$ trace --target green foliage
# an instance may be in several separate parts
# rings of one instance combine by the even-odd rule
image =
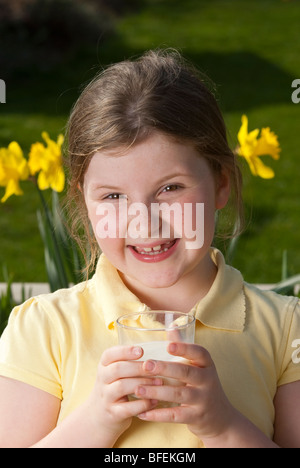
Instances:
[[[300,298],[300,274],[294,275],[289,275],[288,260],[288,253],[286,249],[282,256],[281,281],[275,284],[271,289],[275,292],[279,294],[286,295],[295,295],[298,289],[298,295]],[[240,236],[236,236],[231,239],[228,243],[226,250],[226,256],[225,254],[226,263],[230,264],[234,264],[234,258],[236,254],[238,249]]]
[[[300,282],[300,274],[291,276],[289,275],[288,260],[288,252],[286,249],[283,253],[282,260],[282,278],[280,282],[275,285],[272,289],[274,291],[281,294],[288,295],[294,295],[295,293],[296,287],[299,288]],[[300,298],[300,291],[299,289],[298,295]]]
[[[44,247],[45,264],[51,291],[55,291],[62,288],[68,288],[70,283],[78,284],[82,280],[83,260],[77,246],[68,233],[67,224],[60,206],[59,197],[56,191],[52,191],[52,207],[50,208],[44,196],[42,191],[38,189],[41,199],[43,211],[37,210],[37,216],[38,224]]]
[[[14,303],[12,295],[11,285],[12,281],[12,277],[11,276],[9,277],[7,273],[7,269],[3,266],[3,275],[5,279],[6,285],[6,291],[0,295],[0,336],[7,324],[8,318],[11,311],[15,304]]]
[[[2,269],[3,271],[3,276],[5,280],[6,284],[6,291],[0,294],[0,337],[7,324],[9,316],[12,310],[17,304],[13,297],[12,287],[13,275],[9,274],[5,265]],[[22,297],[21,299],[23,303],[26,299],[24,286],[22,289]]]
[[[15,0],[11,2],[0,0],[0,26],[1,46],[0,57],[3,68],[11,72],[23,66],[27,68],[39,63],[42,68],[47,68],[56,63],[61,63],[66,53],[97,41],[105,33],[110,33],[113,27],[111,14],[97,2],[89,0],[85,1],[75,0]]]

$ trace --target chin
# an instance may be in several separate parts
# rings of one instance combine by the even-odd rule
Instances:
[[[150,288],[161,289],[170,287],[177,283],[181,276],[180,274],[175,274],[174,270],[170,272],[153,273],[151,274],[141,275],[137,278],[135,278],[135,280],[147,287]]]

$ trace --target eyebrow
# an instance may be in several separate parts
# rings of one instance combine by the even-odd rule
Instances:
[[[92,185],[91,186],[91,191],[103,190],[118,191],[120,190],[120,187],[105,185],[101,185],[96,183]]]
[[[171,174],[163,177],[157,181],[155,182],[159,184],[165,181],[173,179],[179,177],[191,177],[194,175],[190,173],[189,174],[181,172],[178,172]]]
[[[169,175],[164,176],[156,181],[154,182],[158,185],[178,177],[192,177],[193,175],[194,174],[189,174],[177,172]],[[91,191],[95,192],[99,190],[112,191],[118,192],[122,189],[120,187],[108,185],[103,185],[97,184],[95,181],[95,183],[91,185]]]

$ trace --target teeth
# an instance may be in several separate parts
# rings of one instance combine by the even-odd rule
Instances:
[[[147,254],[152,256],[155,255],[159,254],[168,250],[168,248],[165,248],[165,249],[158,251],[144,252],[146,251],[139,252],[140,254],[145,255],[147,252]]]
[[[173,242],[171,241],[169,241],[163,244],[167,247],[163,248],[162,249],[162,245],[158,245],[153,247],[154,248],[146,247],[137,247],[135,248],[139,254],[145,255],[146,254],[151,255],[155,255],[159,254],[168,250],[168,246]]]

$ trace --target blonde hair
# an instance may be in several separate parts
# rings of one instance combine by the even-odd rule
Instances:
[[[207,159],[215,173],[220,174],[224,169],[230,174],[233,198],[238,220],[242,220],[242,209],[241,192],[242,180],[235,156],[228,144],[225,124],[216,100],[205,81],[203,76],[175,50],[156,50],[147,52],[136,60],[127,60],[110,66],[96,76],[83,92],[75,104],[70,116],[67,133],[68,146],[67,161],[69,168],[69,190],[68,195],[72,233],[78,242],[83,251],[89,253],[87,268],[94,266],[100,249],[90,227],[82,189],[85,173],[92,157],[96,152],[116,148],[128,147],[147,138],[154,131],[159,131],[179,141],[191,144],[196,148],[200,155]],[[237,222],[235,226],[240,226],[242,222]],[[78,228],[82,230],[78,236]]]

